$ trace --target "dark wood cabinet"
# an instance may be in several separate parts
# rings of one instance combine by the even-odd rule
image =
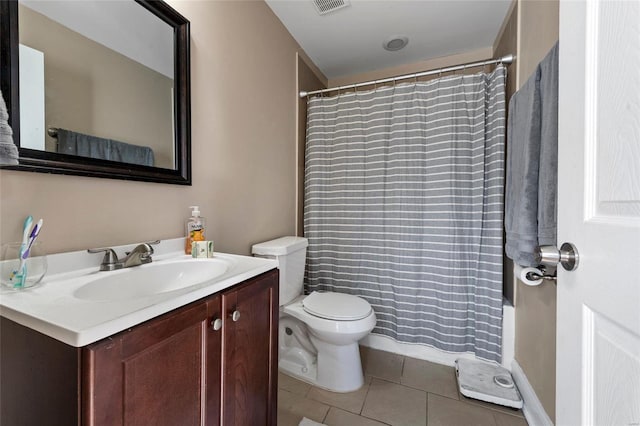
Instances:
[[[278,271],[273,270],[226,290],[171,312],[83,348],[73,348],[3,318],[3,330],[10,330],[10,335],[2,335],[2,424],[22,425],[79,424],[90,426],[141,425],[187,426],[192,425],[276,425],[277,369]],[[25,340],[28,335],[31,349],[23,345],[21,350],[40,353],[41,341],[67,352],[65,369],[76,374],[77,389],[70,391],[56,416],[64,422],[36,415],[22,417],[13,407],[23,395],[12,394],[10,380],[17,380],[16,368],[26,370],[27,365],[5,365],[7,345]],[[28,375],[23,379],[31,382],[29,386],[42,386],[53,391],[59,366],[47,361],[46,354],[41,359],[54,373],[37,377]],[[34,411],[41,402],[29,400],[29,408]],[[4,423],[19,418],[23,419],[17,423]],[[76,360],[76,368],[67,364]],[[15,372],[5,376],[5,370]]]
[[[244,286],[235,291],[223,294],[222,299],[222,311],[228,319],[222,329],[223,352],[222,365],[224,375],[222,391],[224,407],[222,411],[222,425],[258,425],[269,424],[276,425],[277,415],[276,405],[277,395],[277,355],[278,287],[269,285]],[[238,316],[235,322],[232,317],[234,313]]]

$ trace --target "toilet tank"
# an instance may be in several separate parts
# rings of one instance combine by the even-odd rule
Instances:
[[[252,254],[256,256],[272,258],[278,260],[280,277],[279,282],[279,303],[281,306],[288,303],[303,293],[303,283],[306,255],[306,249],[308,242],[306,238],[299,237],[287,236],[261,243],[252,246]]]

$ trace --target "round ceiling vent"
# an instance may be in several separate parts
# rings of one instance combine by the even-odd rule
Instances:
[[[395,51],[400,50],[405,47],[408,43],[408,37],[404,36],[393,36],[385,41],[383,44],[383,49],[390,51]]]

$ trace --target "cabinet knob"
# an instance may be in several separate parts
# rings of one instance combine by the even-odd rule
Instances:
[[[240,312],[237,310],[236,310],[230,315],[232,320],[233,321],[235,322],[239,320],[240,316]]]
[[[219,318],[215,318],[217,319],[212,320],[211,323],[213,330],[216,331],[220,330],[222,326],[222,320]]]

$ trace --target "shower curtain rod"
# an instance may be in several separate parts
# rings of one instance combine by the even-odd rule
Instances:
[[[511,54],[495,59],[491,59],[483,61],[463,64],[435,69],[431,70],[382,79],[369,81],[336,87],[312,91],[308,92],[304,91],[299,91],[299,97],[303,98],[311,95],[359,87],[396,81],[406,79],[415,78],[447,72],[462,70],[468,68],[479,67],[498,63],[511,64],[515,59],[515,55]]]

